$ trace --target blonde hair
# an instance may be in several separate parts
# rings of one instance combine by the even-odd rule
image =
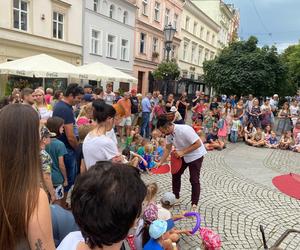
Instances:
[[[95,126],[88,124],[89,125],[85,124],[87,125],[83,125],[78,128],[79,140],[80,143],[82,143],[89,132],[94,129]]]
[[[153,145],[150,143],[149,143],[145,145],[145,153],[151,154],[152,152],[153,154]]]
[[[80,117],[84,117],[84,116],[86,117],[89,112],[92,114],[93,110],[92,104],[90,103],[88,104],[87,104],[81,107],[79,114],[77,118],[77,121]]]
[[[153,200],[156,196],[158,191],[158,185],[155,183],[151,183],[147,185],[147,193],[145,199],[145,201],[149,202]]]

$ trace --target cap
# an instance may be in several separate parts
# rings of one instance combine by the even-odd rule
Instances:
[[[90,102],[94,99],[92,94],[84,94],[82,99],[87,102]]]
[[[174,223],[172,219],[170,219],[166,221],[162,220],[156,220],[152,222],[149,228],[149,233],[150,237],[154,239],[158,239],[160,237],[165,233],[170,230],[174,227]]]
[[[83,86],[85,87],[83,88],[91,88],[92,90],[93,86],[89,84],[87,84]]]
[[[143,219],[146,221],[151,223],[152,222],[158,218],[158,210],[157,206],[153,203],[151,203],[145,208],[143,216]]]
[[[40,134],[41,138],[53,137],[57,135],[56,134],[49,131],[49,130],[46,126],[42,126],[40,129]]]
[[[176,198],[174,194],[170,192],[165,192],[167,193],[164,193],[161,199],[161,202],[164,204],[172,206],[175,204],[176,200]]]
[[[172,106],[170,110],[172,112],[176,112],[177,110],[178,109],[174,106]]]

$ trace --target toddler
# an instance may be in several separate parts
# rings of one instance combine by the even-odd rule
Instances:
[[[286,131],[282,137],[281,137],[279,145],[279,148],[282,149],[286,150],[291,148],[294,144],[294,141],[292,137],[292,133],[290,131]]]
[[[295,141],[295,145],[293,146],[292,147],[293,151],[296,152],[300,152],[300,133],[298,133],[298,134]]]
[[[218,133],[218,137],[220,140],[224,145],[224,147],[225,147],[227,135],[227,128],[228,130],[227,126],[226,115],[227,114],[223,113],[222,112],[221,117],[217,123]]]
[[[215,117],[213,117],[213,113],[212,111],[208,111],[204,118],[204,127],[205,131],[203,131],[207,134],[209,131],[209,130],[213,128],[215,121]]]
[[[209,147],[212,147],[213,149],[222,150],[224,147],[224,142],[220,141],[217,134],[218,134],[218,129],[216,128],[212,129],[211,129],[209,134],[208,135],[206,141],[208,145],[209,143]]]
[[[144,154],[142,156],[145,161],[140,162],[139,166],[141,170],[146,170],[149,174],[151,173],[150,171],[156,164],[154,160],[153,149],[153,145],[150,143],[149,143],[145,145],[144,150]],[[146,163],[148,164],[145,164]]]
[[[241,128],[241,122],[238,116],[236,115],[234,115],[234,118],[231,124],[230,140],[232,143],[236,143],[238,139],[238,136],[240,132]]]
[[[40,145],[40,154],[42,166],[43,179],[45,184],[45,190],[48,194],[50,198],[51,203],[55,201],[56,199],[55,189],[54,188],[51,177],[51,170],[53,161],[52,161],[51,157],[44,148],[51,143],[51,141],[50,137],[56,135],[49,131],[47,127],[43,126],[41,126],[40,131],[40,138],[41,136]]]
[[[279,145],[277,137],[276,138],[276,133],[273,131],[272,130],[268,139],[266,139],[266,147],[271,148],[276,148],[274,149],[278,148]]]

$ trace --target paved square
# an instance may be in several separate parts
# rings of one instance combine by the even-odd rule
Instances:
[[[300,201],[289,197],[276,190],[271,181],[274,176],[288,172],[300,173],[300,154],[287,151],[250,147],[242,143],[228,145],[227,149],[220,151],[211,151],[206,155],[201,172],[201,195],[199,203],[202,221],[201,225],[209,227],[222,236],[222,249],[263,249],[261,234],[259,230],[259,225],[264,225],[268,246],[271,247],[284,231],[292,228],[300,230]],[[189,181],[189,173],[187,169],[182,177],[181,200],[181,205],[174,208],[173,214],[190,208],[191,187]],[[172,191],[170,174],[164,175],[142,175],[146,183],[156,181],[160,187],[159,199],[162,192]],[[180,242],[181,249],[200,249],[200,239],[198,235],[188,237],[184,235]],[[300,249],[300,235],[292,234],[279,246],[285,249]],[[193,222],[187,220],[176,223],[178,228],[192,228]]]

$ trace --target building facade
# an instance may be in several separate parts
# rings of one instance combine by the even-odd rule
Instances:
[[[82,59],[82,0],[41,0],[37,1],[21,0],[0,0],[0,63],[43,53],[50,55],[75,65],[81,65]],[[8,75],[0,75],[0,93],[4,95],[6,84],[8,81]]]
[[[181,30],[181,24],[180,26],[183,1],[179,0],[160,0],[154,1],[146,0],[137,0],[137,7],[138,7],[136,20],[135,37],[135,49],[134,53],[135,57],[134,62],[134,75],[138,80],[138,92],[145,93],[149,91],[149,82],[151,82],[151,73],[156,69],[158,64],[166,57],[164,42],[164,33],[163,31],[165,26],[171,23],[177,31],[173,40],[173,46],[170,57],[176,59],[178,56],[178,50],[181,40],[180,36]]]
[[[133,1],[121,0],[86,0],[85,4],[83,20],[83,63],[87,64],[99,61],[131,75],[133,75],[134,34],[136,7]],[[115,90],[118,86],[114,86]]]
[[[203,62],[206,60],[211,60],[216,56],[218,49],[218,35],[221,28],[213,19],[208,16],[190,0],[186,0],[183,8],[181,30],[182,40],[180,45],[178,65],[181,71],[181,82],[186,84],[179,85],[178,94],[186,90],[190,96],[197,90],[205,91],[208,95],[209,89],[205,89],[202,79],[203,73]]]
[[[231,41],[233,37],[233,32],[237,31],[239,27],[239,15],[237,11],[232,4],[225,4],[223,0],[209,1],[201,1],[191,0],[194,4],[210,17],[221,27],[218,36],[218,46],[220,49],[226,47]]]

